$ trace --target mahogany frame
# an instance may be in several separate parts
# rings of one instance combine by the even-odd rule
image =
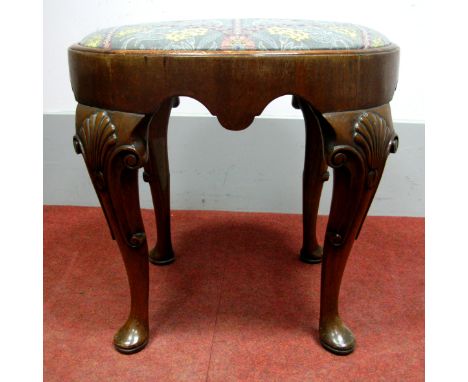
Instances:
[[[393,44],[382,48],[357,50],[287,51],[271,52],[258,51],[222,52],[212,51],[116,51],[86,48],[76,45],[69,48],[69,66],[72,87],[77,101],[75,151],[82,154],[112,235],[118,244],[125,264],[130,287],[131,303],[129,318],[113,338],[117,351],[129,354],[140,350],[148,343],[148,260],[157,266],[174,262],[170,225],[170,182],[167,149],[167,130],[171,109],[179,104],[178,96],[189,96],[203,103],[225,128],[232,130],[244,130],[272,99],[288,94],[293,95],[293,106],[302,110],[306,129],[306,141],[303,183],[303,242],[299,258],[306,263],[322,263],[321,296],[319,331],[320,342],[328,350],[338,355],[350,354],[355,348],[354,336],[341,319],[338,310],[339,291],[345,266],[353,244],[358,235],[381,178],[388,155],[397,151],[398,139],[393,127],[389,104],[397,85],[398,74],[399,48]],[[157,224],[157,242],[149,253],[139,206],[137,173],[139,168],[144,168],[144,178],[151,187]],[[323,181],[328,179],[328,166],[334,170],[333,196],[323,250],[316,237],[316,220]]]

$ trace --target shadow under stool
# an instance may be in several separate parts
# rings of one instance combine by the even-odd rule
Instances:
[[[172,108],[178,105],[180,95],[198,99],[229,131],[246,129],[270,101],[284,95],[292,95],[292,106],[301,110],[305,119],[306,141],[303,180],[303,242],[299,258],[309,264],[322,263],[319,332],[320,343],[329,351],[342,355],[351,353],[355,347],[354,336],[341,319],[338,312],[339,290],[347,259],[360,230],[381,178],[388,155],[397,151],[398,139],[393,127],[389,104],[396,88],[398,76],[399,48],[378,32],[352,24],[299,20],[243,19],[239,20],[203,20],[155,23],[109,28],[91,34],[68,49],[71,84],[78,104],[76,112],[76,134],[73,139],[76,152],[82,154],[112,235],[117,242],[124,261],[130,286],[131,302],[129,317],[113,338],[117,351],[129,354],[140,350],[148,343],[148,264],[165,265],[174,261],[170,223],[170,186],[167,141],[168,122]],[[151,188],[157,225],[157,242],[149,252],[140,210],[138,191],[138,171],[141,167]],[[323,181],[328,179],[328,166],[334,169],[333,197],[322,251],[316,236],[316,221]]]

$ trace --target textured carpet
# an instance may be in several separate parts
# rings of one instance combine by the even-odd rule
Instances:
[[[320,265],[307,265],[298,260],[302,231],[301,215],[186,211],[173,211],[173,242],[177,261],[166,267],[150,266],[150,342],[142,352],[129,356],[118,354],[112,347],[112,335],[126,319],[129,305],[128,285],[123,264],[115,242],[111,240],[102,212],[97,208],[44,206],[44,381],[339,381],[424,381],[424,220],[416,218],[369,217],[354,248],[345,273],[341,295],[341,315],[356,336],[357,347],[354,353],[345,357],[334,356],[323,349],[318,342]],[[150,244],[155,241],[155,225],[152,211],[144,210],[143,215]],[[322,237],[327,219],[320,217],[319,232]]]

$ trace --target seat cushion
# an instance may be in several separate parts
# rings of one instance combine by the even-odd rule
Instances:
[[[347,50],[376,48],[389,45],[390,41],[380,33],[362,26],[346,23],[305,20],[251,19],[219,19],[212,20],[176,21],[151,23],[114,27],[101,30],[86,36],[79,44],[85,47],[118,50],[180,50],[187,51],[191,50],[226,51],[253,50],[272,51],[309,50]]]

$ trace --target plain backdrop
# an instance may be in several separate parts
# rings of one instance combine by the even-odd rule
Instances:
[[[210,2],[197,1],[198,9],[190,18],[226,9],[247,12],[251,6],[263,9],[262,17],[273,11],[287,17],[290,11],[301,17],[322,18],[320,9],[324,6],[330,10],[325,19],[345,19],[346,13],[361,14],[365,25],[378,25],[379,29],[401,45],[402,40],[389,33],[383,26],[395,24],[395,33],[421,42],[413,56],[417,63],[407,77],[420,84],[413,97],[420,101],[425,98],[424,118],[426,122],[427,203],[426,252],[427,381],[466,381],[466,345],[468,338],[463,319],[468,316],[466,272],[468,265],[465,244],[468,188],[464,169],[468,136],[468,123],[464,115],[467,105],[466,5],[458,0],[411,2],[374,1],[371,5],[374,12],[362,7],[371,2],[306,1],[285,2],[259,1],[240,1],[228,5],[214,0]],[[2,212],[0,285],[2,304],[5,312],[0,319],[5,347],[1,350],[3,379],[31,381],[41,380],[42,368],[42,203],[42,119],[44,110],[52,111],[46,98],[54,86],[54,73],[49,73],[67,61],[62,51],[52,52],[63,61],[54,63],[48,57],[55,48],[47,31],[52,18],[61,18],[62,30],[53,29],[59,34],[72,33],[74,42],[90,29],[87,19],[106,19],[108,10],[116,2],[108,1],[98,9],[93,5],[90,9],[80,5],[87,2],[63,1],[45,1],[43,19],[40,1],[11,1],[0,14],[0,31],[3,37],[0,103],[2,114],[2,195],[0,207]],[[192,7],[190,1],[179,0],[165,6],[166,11],[179,14]],[[393,9],[411,8],[410,4],[415,4],[414,18],[398,13],[393,13]],[[401,22],[400,17],[409,19],[411,27],[398,31]],[[409,50],[402,51],[402,62],[408,63]],[[54,111],[68,111],[67,101]],[[149,19],[156,19],[158,13],[144,15]],[[131,0],[126,12],[133,12]],[[61,96],[71,101],[71,94]],[[42,39],[41,29],[48,38]],[[57,15],[53,10],[57,3]],[[97,17],[92,12],[101,12]],[[148,5],[157,3],[144,1]]]

